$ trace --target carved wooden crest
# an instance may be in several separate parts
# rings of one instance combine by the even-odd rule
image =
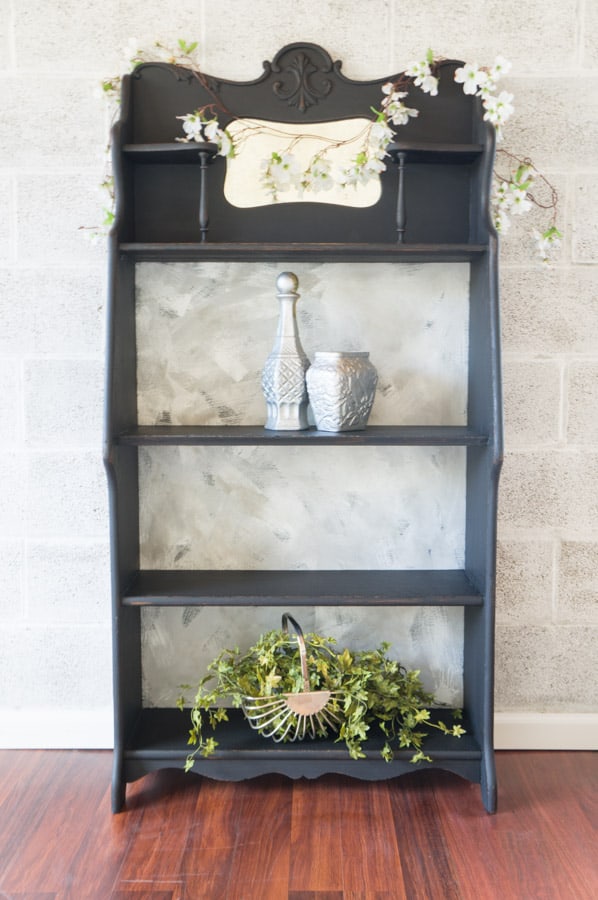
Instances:
[[[329,75],[337,75],[340,68],[340,62],[333,63],[327,52],[314,44],[289,44],[277,54],[272,63],[264,63],[265,70],[275,75],[280,73],[281,78],[274,81],[272,87],[274,94],[282,101],[302,112],[324,100],[333,89],[333,79]]]

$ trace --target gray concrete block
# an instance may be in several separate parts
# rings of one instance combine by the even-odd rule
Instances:
[[[559,431],[561,400],[561,368],[558,363],[546,361],[521,361],[506,358],[503,363],[503,380],[505,443],[507,447],[517,447],[530,445],[555,444],[559,439]]]
[[[574,176],[573,203],[572,251],[572,261],[585,264],[590,263],[598,264],[598,186],[595,172],[578,174]],[[598,131],[596,137],[598,144]],[[594,166],[596,161],[594,156]]]
[[[110,619],[110,579],[108,545],[104,543],[51,542],[28,542],[26,559],[27,573],[27,607],[30,620],[36,623],[93,625],[98,624],[106,625]]]
[[[102,357],[104,345],[105,288],[105,266],[86,269],[50,268],[41,266],[33,269],[0,269],[0,356],[42,356],[47,355],[67,357],[90,356]]]
[[[23,438],[23,391],[21,365],[19,360],[15,358],[0,358],[0,422],[2,422],[2,431],[3,441],[5,445],[17,446]]]
[[[0,209],[4,210],[0,218],[0,264],[6,265],[10,262],[13,255],[13,249],[15,229],[15,205],[14,198],[15,194],[14,179],[11,174],[0,172]]]
[[[110,633],[108,627],[94,626],[50,626],[45,624],[40,626],[31,625],[0,629],[0,680],[5,698],[9,698],[11,709],[28,708],[90,709],[100,708],[111,702],[110,655]]]
[[[442,4],[416,4],[396,0],[394,18],[395,53],[402,63],[408,63],[414,58],[421,58],[429,46],[438,54],[484,65],[492,65],[496,55],[500,53],[512,62],[516,73],[528,73],[544,69],[551,71],[558,67],[569,69],[576,60],[576,0],[564,0],[563,4],[533,0],[526,3],[524,18],[517,0],[487,0],[482,4],[473,0],[457,0],[450,5],[450,10]],[[542,35],[537,40],[529,39],[533,35]]]
[[[72,360],[28,359],[24,367],[25,439],[29,447],[99,447],[102,435],[104,386],[103,381],[104,366],[100,361],[79,359]]]
[[[582,361],[570,364],[567,374],[567,420],[566,437],[568,442],[573,444],[594,445],[598,444],[598,361]]]
[[[499,516],[501,524],[522,528],[536,529],[549,527],[558,528],[593,529],[598,528],[598,452],[550,451],[511,452],[506,454],[500,485]]]
[[[254,79],[260,76],[262,60],[271,60],[283,45],[304,39],[321,44],[330,54],[332,58],[343,62],[343,72],[348,78],[367,79],[386,76],[397,69],[391,61],[390,4],[385,0],[371,0],[364,4],[351,4],[350,8],[341,0],[299,0],[287,6],[281,16],[281,9],[267,0],[256,0],[250,3],[233,0],[222,0],[217,4],[205,4],[205,69],[211,74],[236,79]]]
[[[20,265],[97,265],[106,258],[106,248],[104,240],[94,245],[85,239],[82,228],[100,226],[103,220],[102,206],[105,200],[96,189],[103,177],[102,166],[98,165],[84,169],[73,169],[62,172],[29,172],[19,174],[17,186],[17,260]]]
[[[591,624],[598,625],[598,542],[592,540],[586,541],[562,540],[559,565],[558,600],[557,610],[558,622],[585,625]]]
[[[89,164],[90,157],[102,159],[107,136],[104,101],[93,97],[93,90],[97,81],[92,78],[73,78],[70,73],[61,77],[36,75],[35,69],[29,77],[8,77],[0,79],[0,101],[4,124],[0,132],[0,165],[21,167],[47,164],[62,168],[67,165]],[[23,119],[23,110],[43,109],[43,114],[36,117],[35,140],[29,139],[29,127]]]
[[[90,0],[82,0],[78,3],[71,0],[49,5],[45,0],[31,0],[31,2],[15,4],[14,19],[14,30],[17,67],[27,70],[34,59],[36,72],[105,72],[107,67],[110,75],[119,55],[118,49],[121,39],[116,25],[118,9],[122,4],[116,0],[105,0],[100,4]]]
[[[27,459],[19,449],[4,451],[0,456],[0,536],[14,540],[25,535],[25,514],[27,491]]]
[[[515,112],[505,128],[505,145],[517,155],[531,157],[540,170],[553,170],[572,171],[571,161],[575,159],[575,167],[595,166],[595,149],[598,138],[598,74],[592,73],[584,77],[584,89],[580,91],[578,78],[575,74],[566,75],[550,65],[551,76],[523,78],[509,76],[509,89],[514,95]]]
[[[500,625],[497,629],[496,670],[496,705],[498,710],[532,709],[536,712],[598,712],[598,680],[594,677],[596,662],[596,648],[598,640],[598,626],[512,626]]]
[[[108,528],[107,501],[107,489],[101,457],[101,450],[99,446],[97,452],[79,452],[31,453],[29,464],[29,486],[27,504],[27,523],[28,533],[32,538],[64,539],[92,538],[106,540]]]
[[[24,542],[11,540],[1,540],[0,545],[0,621],[5,624],[16,622],[23,620],[25,613],[24,566]]]
[[[551,623],[554,582],[553,542],[549,540],[499,540],[497,548],[497,568],[496,609],[497,623],[511,625]]]
[[[541,267],[502,269],[501,290],[503,350],[507,353],[523,353],[534,355],[569,353],[574,354],[595,354],[598,329],[598,282],[593,267],[578,267],[551,269]]]

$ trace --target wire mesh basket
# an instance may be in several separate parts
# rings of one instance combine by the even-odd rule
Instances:
[[[282,630],[287,633],[291,625],[298,643],[303,690],[270,696],[253,697],[245,695],[242,700],[242,709],[251,727],[267,738],[271,738],[276,742],[302,740],[326,735],[330,732],[337,733],[342,721],[334,708],[336,700],[342,696],[342,691],[320,690],[311,690],[308,670],[306,645],[302,629],[290,614],[286,613],[282,615]]]

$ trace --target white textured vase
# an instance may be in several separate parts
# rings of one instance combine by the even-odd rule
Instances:
[[[292,272],[283,272],[278,277],[276,283],[280,308],[278,328],[274,346],[266,361],[262,374],[262,387],[267,407],[267,420],[264,428],[271,430],[302,430],[308,427],[307,413],[308,403],[305,375],[310,366],[310,362],[302,347],[298,333],[296,318],[296,303],[300,296],[297,292],[298,280]]]
[[[370,361],[368,352],[358,352],[323,351],[315,353],[314,362],[307,374],[307,383],[308,393],[317,429],[321,431],[335,432],[361,430],[366,427],[373,403],[378,378],[376,369]]]

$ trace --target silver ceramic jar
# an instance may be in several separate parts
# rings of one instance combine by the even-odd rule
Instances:
[[[335,432],[361,430],[365,428],[372,408],[377,382],[377,371],[370,361],[368,352],[346,351],[320,351],[315,353],[315,358],[306,375],[307,389],[317,429],[321,431]]]

